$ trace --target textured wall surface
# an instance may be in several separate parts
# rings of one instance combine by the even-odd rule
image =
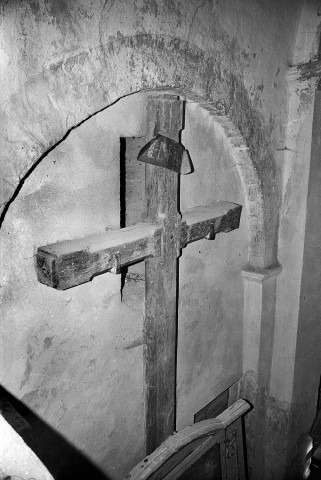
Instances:
[[[193,422],[193,415],[241,377],[242,371],[243,286],[240,271],[247,259],[248,237],[247,210],[243,208],[240,228],[227,234],[219,234],[214,241],[203,240],[189,245],[183,250],[180,262],[179,317],[178,351],[178,427],[182,428]],[[186,122],[182,137],[182,141],[190,153],[195,171],[191,175],[181,176],[181,210],[184,211],[197,205],[207,204],[219,200],[226,200],[244,205],[244,195],[240,179],[230,152],[225,150],[222,140],[213,134],[213,121],[208,113],[194,104],[188,104],[186,110]]]
[[[79,1],[72,3],[62,0],[58,2],[18,2],[14,0],[6,3],[2,9],[2,49],[4,85],[1,113],[2,125],[1,147],[3,180],[2,185],[2,206],[11,197],[17,185],[35,161],[53,144],[63,137],[68,129],[121,96],[142,88],[169,87],[182,89],[191,95],[201,96],[211,103],[226,111],[244,136],[261,177],[266,199],[272,192],[274,201],[265,203],[266,242],[265,263],[274,263],[276,256],[276,235],[278,195],[278,166],[274,161],[274,149],[283,148],[282,128],[286,107],[285,71],[290,62],[300,3],[286,0],[266,3],[252,0],[233,2],[210,1],[198,2],[167,1],[157,2],[99,2]]]
[[[321,191],[320,150],[321,140],[320,132],[321,122],[321,96],[319,91],[316,92],[313,126],[313,140],[311,148],[311,161],[308,182],[307,209],[303,261],[301,283],[301,290],[298,320],[298,329],[296,343],[295,360],[296,366],[294,375],[292,400],[293,404],[290,420],[290,426],[293,439],[291,443],[291,449],[297,449],[300,454],[292,458],[291,473],[296,471],[305,460],[304,456],[311,443],[311,439],[303,434],[298,440],[296,431],[309,432],[316,414],[318,391],[320,387],[321,369],[321,354],[319,346],[319,341],[321,334],[320,316],[321,310],[319,294],[321,286],[321,262],[319,241],[321,230],[321,224],[319,210]]]
[[[3,304],[1,363],[1,384],[18,398],[112,478],[118,478],[143,456],[144,435],[142,359],[142,324],[144,289],[135,283],[126,283],[122,302],[120,295],[120,278],[111,274],[100,275],[91,282],[62,292],[37,283],[33,257],[37,246],[119,227],[119,137],[141,135],[144,116],[144,95],[138,94],[123,99],[84,123],[48,154],[27,179],[19,194],[8,210],[1,232]],[[242,373],[242,313],[243,291],[240,269],[247,259],[248,237],[246,213],[244,208],[240,230],[226,234],[220,234],[214,242],[204,240],[188,247],[184,252],[181,261],[180,283],[178,385],[178,428],[192,422],[195,413],[238,379]],[[213,133],[213,120],[208,112],[194,104],[188,104],[186,110],[186,124],[182,140],[192,157],[195,171],[189,176],[181,177],[181,210],[219,200],[234,201],[244,205],[244,195],[241,183],[230,153]],[[58,458],[53,450],[49,461],[57,460],[53,473],[66,471],[69,458]]]
[[[231,156],[212,132],[205,115],[190,105],[184,138],[198,168],[182,182],[182,206],[228,193],[229,200],[250,204],[258,201],[257,217],[249,215],[253,267],[271,267],[277,263],[277,252],[285,266],[276,286],[276,317],[273,350],[267,355],[272,363],[271,385],[262,385],[259,395],[266,398],[271,435],[269,441],[274,444],[273,430],[280,433],[280,445],[285,445],[292,400],[299,402],[306,364],[304,360],[304,312],[309,311],[302,301],[300,327],[298,321],[302,266],[308,271],[310,262],[306,249],[303,260],[305,216],[308,191],[309,158],[302,153],[310,150],[313,94],[301,86],[296,98],[286,85],[286,72],[291,62],[308,61],[317,54],[319,1],[281,0],[172,0],[149,1],[77,0],[9,0],[0,4],[0,202],[2,214],[1,293],[4,299],[1,320],[1,372],[3,385],[111,474],[118,478],[142,454],[142,380],[141,361],[142,289],[138,284],[127,290],[128,302],[120,302],[119,279],[104,274],[89,284],[66,292],[55,292],[37,283],[32,260],[37,245],[118,226],[118,176],[115,159],[119,154],[118,136],[139,134],[142,104],[135,95],[112,105],[117,99],[148,88],[178,91],[224,117],[242,137],[238,168],[245,156],[251,158],[253,184],[239,181]],[[215,241],[187,247],[181,260],[179,372],[179,425],[189,423],[194,412],[241,374],[242,288],[239,271],[246,262],[248,227],[244,213],[241,229]],[[248,371],[246,393],[258,394],[258,379]],[[109,108],[70,133],[69,137],[45,156],[71,129],[111,104]],[[274,325],[274,305],[266,309],[265,323]],[[189,276],[200,287],[188,304],[191,291]],[[105,414],[110,420],[107,429],[100,416]],[[275,452],[271,446],[271,464],[275,463]],[[134,375],[128,372],[128,365],[135,365]],[[259,358],[266,353],[258,344]],[[302,228],[295,222],[298,211]],[[129,391],[128,400],[123,397],[124,389]],[[124,463],[123,448],[129,452]],[[108,392],[98,379],[109,385]],[[256,231],[253,221],[262,226]],[[130,412],[124,421],[123,410]],[[281,234],[277,235],[281,216]]]
[[[37,281],[33,256],[38,246],[119,227],[119,136],[140,134],[143,104],[139,95],[123,100],[93,118],[71,133],[67,139],[49,153],[28,179],[9,210],[1,231],[2,314],[1,331],[1,384],[46,421],[50,425],[104,469],[117,477],[128,470],[143,453],[144,438],[143,433],[142,348],[129,348],[141,336],[142,318],[120,299],[120,277],[110,274],[101,275],[90,282],[62,292],[46,287]],[[70,458],[53,452],[51,462],[55,459],[54,473],[65,470]],[[58,448],[53,439],[47,438],[52,450]]]

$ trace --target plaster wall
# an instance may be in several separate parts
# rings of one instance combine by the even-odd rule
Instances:
[[[253,261],[262,266],[273,264],[276,259],[276,237],[278,210],[280,164],[274,162],[275,149],[283,149],[283,122],[287,109],[286,98],[285,72],[291,58],[301,2],[288,0],[263,2],[254,0],[189,2],[163,0],[159,2],[129,1],[110,2],[81,0],[71,3],[64,0],[58,2],[44,1],[21,2],[10,0],[2,6],[1,40],[3,85],[1,101],[4,127],[2,140],[3,172],[2,195],[4,204],[12,194],[17,184],[40,155],[64,135],[65,131],[122,96],[143,88],[171,87],[185,90],[196,96],[200,96],[227,112],[244,137],[261,178],[265,200],[264,218],[266,229],[260,242],[263,246]],[[272,192],[273,202],[267,199]]]
[[[307,197],[304,250],[303,254],[300,299],[298,317],[298,326],[295,356],[295,371],[293,385],[292,408],[290,420],[291,442],[290,452],[297,451],[298,455],[291,459],[291,473],[299,469],[301,465],[305,463],[304,455],[309,447],[311,448],[311,439],[308,435],[312,426],[317,410],[317,400],[321,371],[321,354],[319,346],[319,341],[321,334],[321,327],[320,323],[321,309],[319,295],[321,284],[321,263],[319,238],[321,233],[321,225],[319,211],[319,205],[321,194],[320,148],[321,144],[321,92],[316,90],[315,96],[310,168]],[[297,430],[302,432],[300,436],[296,435]]]
[[[143,93],[123,99],[78,127],[42,160],[26,181],[7,214],[1,232],[2,297],[3,313],[1,328],[1,384],[69,442],[110,478],[121,478],[144,454],[143,368],[142,359],[142,329],[144,290],[142,283],[126,283],[121,301],[120,278],[109,273],[96,277],[92,281],[65,291],[57,291],[40,284],[36,278],[33,255],[40,245],[119,227],[119,136],[142,136],[145,102]],[[245,208],[240,229],[226,234],[219,234],[214,242],[203,240],[187,247],[180,261],[179,341],[178,350],[178,429],[194,421],[194,414],[239,379],[242,373],[242,318],[243,290],[240,271],[247,258],[248,242],[248,228]],[[192,157],[195,170],[192,174],[181,178],[181,210],[219,200],[227,200],[244,204],[244,192],[231,155],[220,138],[213,134],[213,119],[196,104],[187,103],[186,124],[182,140]],[[59,442],[52,444],[51,455],[46,454],[47,445],[52,439],[40,436],[36,451],[57,478],[63,478],[72,460],[58,454]]]
[[[307,465],[305,459],[310,440],[308,434],[312,424],[316,406],[316,397],[321,366],[316,343],[319,329],[317,319],[319,308],[316,302],[315,292],[318,287],[318,254],[313,237],[319,226],[314,203],[311,198],[317,198],[318,184],[318,171],[315,158],[316,153],[313,149],[317,142],[318,135],[317,130],[313,133],[312,125],[319,114],[314,108],[317,78],[300,78],[300,75],[292,75],[290,68],[288,76],[288,118],[284,125],[284,142],[287,148],[283,153],[283,175],[282,206],[280,210],[280,218],[278,258],[282,266],[282,272],[277,279],[275,323],[269,405],[267,410],[270,432],[267,437],[267,450],[272,471],[272,465],[279,476],[283,476],[287,470],[288,479],[303,475]],[[293,63],[306,63],[318,57],[320,22],[318,1],[304,2],[293,55]],[[287,452],[286,461],[277,460],[278,454],[275,444]]]
[[[274,336],[271,381],[272,399],[291,401],[295,364],[299,287],[302,261],[304,244],[294,220],[305,207],[304,199],[296,199],[296,192],[308,178],[309,162],[303,152],[309,152],[309,126],[300,128],[298,136],[293,118],[299,112],[302,123],[311,117],[311,109],[306,115],[299,102],[312,105],[313,100],[303,96],[288,105],[289,92],[286,83],[287,66],[293,62],[308,61],[316,50],[317,1],[283,0],[258,1],[254,0],[170,1],[149,2],[142,0],[113,2],[80,0],[76,2],[43,0],[27,1],[10,0],[0,5],[0,65],[1,91],[0,172],[3,179],[0,184],[0,203],[2,209],[33,164],[70,129],[123,96],[141,89],[170,88],[184,93],[228,114],[245,139],[263,192],[262,229],[250,241],[254,253],[249,260],[253,267],[268,267],[276,263],[279,213],[282,186],[284,204],[281,212],[280,259],[284,269],[277,286],[277,318]],[[10,287],[6,292],[10,292],[13,318],[17,307],[19,317],[23,308],[28,313],[28,302],[20,303]],[[103,217],[95,210],[95,215],[80,213],[86,217],[81,233],[91,229],[94,216]],[[293,51],[302,7],[307,20],[301,24],[299,46]],[[191,399],[191,386],[201,393],[200,385],[192,379],[189,388],[178,390]],[[12,272],[6,262],[5,267],[5,285],[11,282]],[[191,417],[192,411],[187,408],[180,418],[182,425]],[[22,381],[25,364],[24,353],[18,377]],[[181,359],[190,358],[186,348],[181,346]],[[181,386],[188,374],[180,369]],[[198,352],[200,363],[204,366],[206,356]],[[16,337],[27,339],[18,327]],[[16,259],[19,248],[14,249],[10,257]],[[205,300],[212,308],[220,302]],[[303,211],[300,228],[304,228],[305,219]],[[14,237],[19,241],[17,221]],[[249,186],[246,197],[251,198],[252,190]],[[229,324],[238,331],[238,322]],[[28,228],[22,220],[22,229],[28,232]],[[70,227],[77,229],[71,218]],[[202,402],[195,397],[195,406]],[[57,220],[57,230],[63,231]],[[186,259],[183,255],[181,269]]]
[[[284,127],[284,140],[287,147],[283,154],[282,205],[280,212],[279,245],[278,256],[284,270],[278,279],[276,310],[276,321],[273,368],[273,377],[271,383],[271,394],[285,402],[291,402],[296,350],[296,339],[298,331],[298,322],[300,302],[301,279],[303,263],[309,182],[312,139],[312,127],[314,119],[314,106],[316,83],[316,78],[302,80],[295,77],[288,76],[288,117]],[[318,56],[320,21],[318,13],[319,2],[315,0],[311,2],[305,2],[301,15],[293,56],[294,64],[307,63]]]
[[[247,259],[248,239],[247,209],[243,208],[240,228],[227,234],[219,234],[214,241],[202,240],[189,245],[183,250],[180,264],[178,355],[178,428],[182,428],[193,422],[193,415],[238,380],[242,374],[243,286],[240,272]],[[245,205],[243,188],[231,154],[224,146],[222,139],[214,135],[213,121],[208,113],[195,104],[187,102],[185,127],[181,140],[190,153],[195,170],[191,175],[181,176],[181,212],[198,205],[208,204],[218,200],[225,200]]]
[[[59,291],[46,287],[37,281],[33,256],[38,246],[65,239],[70,239],[119,227],[119,137],[140,134],[144,105],[141,95],[122,100],[88,121],[70,134],[67,139],[49,153],[26,181],[21,191],[9,210],[1,232],[1,291],[2,303],[1,330],[1,384],[85,454],[113,478],[118,478],[127,472],[143,454],[144,443],[142,371],[142,347],[131,348],[132,342],[141,337],[142,317],[120,299],[120,277],[108,273],[95,278],[90,282],[65,291]],[[49,462],[57,479],[72,467],[73,460],[59,453],[60,446],[41,432],[36,448]]]

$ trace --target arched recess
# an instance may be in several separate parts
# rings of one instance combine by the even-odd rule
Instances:
[[[250,227],[249,264],[255,267],[266,266],[265,254],[268,249],[264,224],[264,203],[260,179],[244,139],[227,114],[231,101],[231,89],[234,84],[228,71],[223,73],[215,57],[180,39],[141,34],[136,36],[126,37],[120,35],[102,46],[82,52],[54,64],[26,83],[9,100],[2,110],[2,136],[1,140],[2,164],[2,179],[1,208],[4,216],[7,207],[26,176],[47,151],[64,138],[68,132],[91,116],[112,104],[122,97],[144,89],[171,90],[201,104],[214,119],[214,133],[223,139],[224,144],[231,152],[240,175],[245,192],[246,204]]]
[[[62,292],[47,287],[37,282],[34,269],[33,254],[39,245],[92,233],[107,228],[118,228],[119,158],[119,136],[128,137],[141,134],[145,92],[128,96],[82,124],[44,158],[30,175],[8,211],[2,233],[6,277],[1,292],[7,294],[7,310],[3,321],[7,350],[3,349],[4,364],[3,383],[10,391],[32,408],[36,408],[55,429],[59,418],[59,431],[78,446],[80,441],[90,458],[95,458],[100,445],[106,445],[105,437],[113,428],[113,419],[127,417],[122,423],[140,439],[142,420],[139,401],[142,395],[140,329],[142,318],[131,299],[134,295],[136,307],[142,297],[142,283],[124,287],[122,301],[119,301],[119,277],[108,274],[96,277],[93,281],[71,290]],[[204,241],[200,252],[183,252],[190,257],[185,262],[185,276],[180,259],[182,281],[192,287],[184,290],[185,298],[191,296],[199,301],[186,303],[189,323],[181,322],[180,339],[187,352],[198,350],[202,337],[208,338],[197,361],[191,364],[199,368],[200,360],[206,363],[209,382],[204,381],[205,376],[197,374],[197,368],[188,368],[189,362],[183,362],[188,374],[187,393],[191,390],[192,380],[197,379],[198,386],[203,387],[197,403],[189,402],[189,410],[182,409],[181,421],[192,421],[194,413],[242,375],[242,280],[239,273],[246,260],[248,240],[248,224],[244,210],[241,228],[230,234],[220,236],[213,242]],[[225,153],[219,130],[214,138],[214,116],[198,104],[187,102],[184,141],[190,150],[195,168],[193,175],[181,177],[181,183],[188,181],[196,185],[192,200],[225,199],[244,205],[244,196],[229,147]],[[114,449],[123,457],[122,438],[131,443],[131,438],[122,427],[110,442],[102,463],[108,470]],[[190,271],[196,269],[205,280],[200,295],[195,294],[198,285]],[[83,417],[87,416],[80,433],[72,415],[81,409]],[[98,423],[104,424],[93,449],[89,440]],[[60,421],[60,398],[68,406],[69,416]],[[131,457],[126,462],[141,458],[137,450],[141,443],[135,441],[135,452],[130,445]],[[181,192],[182,212],[187,208],[187,188]],[[108,417],[107,421],[94,421],[89,410],[96,412],[98,419]],[[130,469],[129,463],[114,461],[126,471]],[[121,401],[123,392],[133,408]],[[104,411],[96,407],[103,396]],[[231,313],[230,304],[235,305],[236,316]],[[228,332],[227,349],[222,338]],[[195,336],[188,327],[192,326],[199,333]],[[184,400],[192,398],[183,390]],[[68,405],[82,404],[77,410]],[[75,150],[69,150],[68,143],[75,145]],[[206,314],[196,316],[198,308]],[[84,395],[78,393],[86,383]],[[217,367],[221,358],[224,369]],[[195,307],[192,312],[188,309],[193,302]],[[94,405],[87,400],[94,396]],[[58,394],[53,399],[51,389]],[[97,389],[105,390],[101,397]],[[87,347],[91,357],[87,361]],[[23,352],[17,359],[16,351]],[[28,357],[33,357],[31,367]],[[106,406],[110,413],[104,414]],[[76,362],[77,374],[73,370]],[[216,370],[214,380],[213,364]]]

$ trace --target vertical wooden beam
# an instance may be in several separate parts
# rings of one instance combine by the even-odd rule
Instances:
[[[146,194],[147,216],[148,220],[161,222],[163,226],[163,236],[162,240],[163,252],[160,257],[146,260],[145,265],[146,280],[145,285],[144,361],[146,388],[146,450],[148,455],[167,438],[175,430],[176,390],[176,348],[177,326],[177,258],[180,241],[180,217],[178,213],[178,197],[179,181],[178,174],[165,168],[146,164]],[[153,96],[149,98],[147,114],[147,132],[146,141],[150,140],[155,134],[160,133],[179,142],[180,132],[183,126],[183,102],[171,95],[164,96]]]
[[[133,138],[127,137],[125,141],[126,148],[124,161],[125,177],[125,207],[126,211],[125,218],[125,226],[134,225],[142,221],[142,216],[145,212],[145,164],[137,160],[139,152],[145,144],[145,137],[137,137]],[[127,267],[127,276],[124,268],[124,273],[128,279],[128,274],[141,275],[137,278],[144,278],[145,272],[144,262],[139,262]]]
[[[145,137],[129,137],[124,139],[126,147],[125,148],[124,162],[125,178],[125,206],[126,210],[125,221],[125,226],[130,226],[141,222],[145,207],[145,164],[137,160],[139,152],[145,144]]]

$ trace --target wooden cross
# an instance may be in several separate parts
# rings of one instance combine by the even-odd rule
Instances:
[[[90,281],[95,275],[109,271],[119,274],[122,267],[141,260],[145,260],[145,309],[144,332],[144,360],[146,391],[146,450],[148,455],[167,438],[175,429],[177,305],[178,273],[177,260],[181,251],[187,244],[203,238],[214,239],[216,234],[233,230],[239,227],[242,206],[230,202],[220,201],[207,206],[196,207],[180,215],[178,206],[179,179],[178,172],[186,171],[186,153],[180,143],[180,133],[183,127],[184,102],[173,95],[149,96],[147,112],[146,148],[142,149],[140,159],[146,162],[146,174],[145,183],[146,209],[144,222],[118,230],[89,236],[80,239],[64,241],[40,247],[37,251],[36,266],[39,281],[54,288],[62,290]]]

